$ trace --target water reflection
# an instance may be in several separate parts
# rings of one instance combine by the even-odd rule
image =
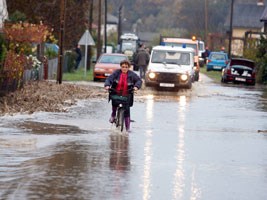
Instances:
[[[186,100],[185,96],[180,96],[178,111],[177,126],[178,124],[177,130],[178,128],[178,136],[176,156],[176,170],[174,176],[174,185],[173,198],[176,199],[181,199],[183,195],[183,191],[185,187],[185,180],[184,169],[185,151],[184,147],[185,143],[184,139],[185,129],[184,130],[185,122],[185,116],[186,104]]]
[[[147,98],[146,113],[146,119],[147,123],[152,122],[154,113],[153,112],[154,100],[154,96],[152,95],[148,95]]]
[[[44,148],[43,151],[36,152],[32,155],[32,159],[25,160],[24,162],[9,166],[9,170],[1,177],[2,181],[4,177],[9,177],[10,181],[5,181],[4,186],[1,182],[2,187],[1,188],[4,192],[0,198],[7,199],[66,199],[70,196],[75,196],[79,199],[77,195],[81,194],[82,187],[78,187],[78,182],[84,182],[90,162],[87,158],[87,154],[83,146],[73,142],[64,145],[50,146],[49,150]],[[25,153],[25,155],[21,153],[19,158],[15,158],[19,161],[24,156],[30,157],[29,153]],[[87,184],[79,184],[83,186]],[[2,169],[5,166],[1,166]]]
[[[152,153],[152,131],[147,131],[146,134],[146,139],[144,149],[144,154],[145,158],[144,165],[143,185],[144,185],[143,190],[143,200],[146,200],[150,199],[150,195],[151,187],[150,189],[151,183],[151,171]]]
[[[153,120],[154,112],[154,95],[149,95],[147,96],[146,115],[146,123],[150,128],[146,131],[145,136],[144,155],[144,163],[143,182],[143,200],[147,200],[150,199],[151,183],[151,172],[152,152],[152,134],[151,125]]]
[[[117,170],[118,172],[122,172],[126,171],[130,169],[129,148],[129,142],[128,135],[116,134],[112,134],[114,135],[110,135],[110,160],[109,165],[111,170]]]
[[[110,199],[122,199],[125,194],[124,195],[124,190],[127,190],[128,186],[127,187],[127,182],[125,179],[128,173],[127,173],[130,169],[129,145],[129,140],[128,135],[124,134],[112,134],[114,135],[110,135],[110,152],[109,163],[109,167],[113,173],[109,174],[110,178],[109,184],[110,190],[111,188],[110,194],[112,198]]]
[[[186,96],[180,96],[179,101],[177,123],[178,136],[176,152],[176,170],[174,176],[173,185],[174,183],[173,190],[173,199],[191,199],[191,200],[200,198],[200,190],[195,182],[195,174],[193,169],[192,176],[191,181],[190,178],[185,176],[185,161],[186,157],[185,146],[185,134],[186,136],[185,129],[186,117],[187,105],[187,101]],[[186,188],[190,188],[191,190],[189,194],[191,196],[187,196]],[[187,185],[189,182],[190,186]]]

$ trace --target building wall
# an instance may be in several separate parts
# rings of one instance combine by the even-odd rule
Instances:
[[[245,33],[247,31],[257,32],[261,32],[261,30],[259,29],[250,29],[250,30],[242,28],[234,28],[233,31],[233,38],[231,48],[231,53],[234,55],[239,56],[243,56],[244,43]],[[255,34],[252,34],[251,37],[254,38],[260,38],[260,36]]]
[[[117,32],[117,25],[115,24],[107,24],[107,35],[108,37],[111,33],[116,32]],[[101,25],[101,35],[104,35],[104,25]]]
[[[233,31],[233,37],[242,38],[244,38],[245,34],[246,31],[250,31],[250,30],[254,32],[261,32],[261,30],[259,29],[250,29],[249,30],[247,29],[242,28],[244,29],[241,28],[234,28]],[[257,36],[255,35],[251,36],[256,38]]]

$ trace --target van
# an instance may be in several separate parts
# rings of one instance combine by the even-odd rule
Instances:
[[[198,41],[199,47],[198,55],[199,57],[199,63],[200,67],[204,67],[205,63],[205,61],[203,57],[202,56],[204,52],[205,54],[205,43],[202,41]]]
[[[193,48],[194,50],[194,57],[195,75],[195,81],[198,81],[199,79],[200,68],[199,57],[199,41],[195,39],[195,37],[190,38],[192,39],[186,38],[173,37],[165,36],[160,36],[160,45],[165,46],[174,46],[188,48]]]
[[[195,76],[194,65],[194,49],[192,48],[175,47],[167,46],[157,46],[152,49],[150,59],[146,73],[145,80],[145,85],[148,86],[160,87],[175,88],[184,88],[191,89],[193,83],[195,79],[194,74]]]

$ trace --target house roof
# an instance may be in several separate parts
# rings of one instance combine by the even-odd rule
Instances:
[[[138,35],[141,41],[144,42],[152,42],[152,41],[155,37],[159,39],[160,38],[160,34],[153,32],[139,32]]]
[[[267,22],[267,8],[266,6],[261,16],[260,21],[263,22]]]
[[[263,27],[263,23],[260,21],[262,13],[263,13],[266,6],[259,6],[256,4],[235,4],[233,10],[234,8],[233,15],[233,27],[238,28],[259,28]],[[230,12],[225,23],[225,26],[229,27],[230,25]]]
[[[108,13],[107,16],[107,23],[110,24],[118,24],[118,18],[115,16]]]

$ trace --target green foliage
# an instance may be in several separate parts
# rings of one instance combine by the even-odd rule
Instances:
[[[247,45],[245,49],[244,50],[243,55],[245,58],[253,60],[257,62],[257,57],[255,53],[257,50],[257,40],[252,38],[249,38],[247,41]]]
[[[259,83],[267,83],[267,40],[265,37],[261,36],[260,40],[251,38],[248,39],[246,47],[244,51],[244,57],[252,60],[256,62],[257,71],[256,76],[256,81]]]
[[[0,70],[2,69],[3,63],[6,56],[7,50],[6,46],[5,41],[2,34],[0,34]]]
[[[76,61],[77,54],[73,51],[67,51],[65,54],[64,58],[64,62],[68,63],[67,64],[67,69],[69,73],[70,71],[70,73],[74,71],[74,69]]]
[[[17,10],[11,14],[9,18],[10,21],[14,23],[18,22],[22,22],[26,21],[27,18],[25,14]]]
[[[57,57],[58,55],[58,53],[51,48],[47,48],[45,52],[45,56],[49,59],[52,59]]]
[[[111,45],[115,47],[116,47],[116,46],[118,42],[117,40],[118,38],[117,34],[118,36],[117,32],[113,32],[108,36],[107,40],[109,43]]]
[[[263,83],[267,83],[267,39],[265,37],[261,36],[261,38],[257,47],[256,52],[256,58],[255,58],[257,65],[257,82]]]

